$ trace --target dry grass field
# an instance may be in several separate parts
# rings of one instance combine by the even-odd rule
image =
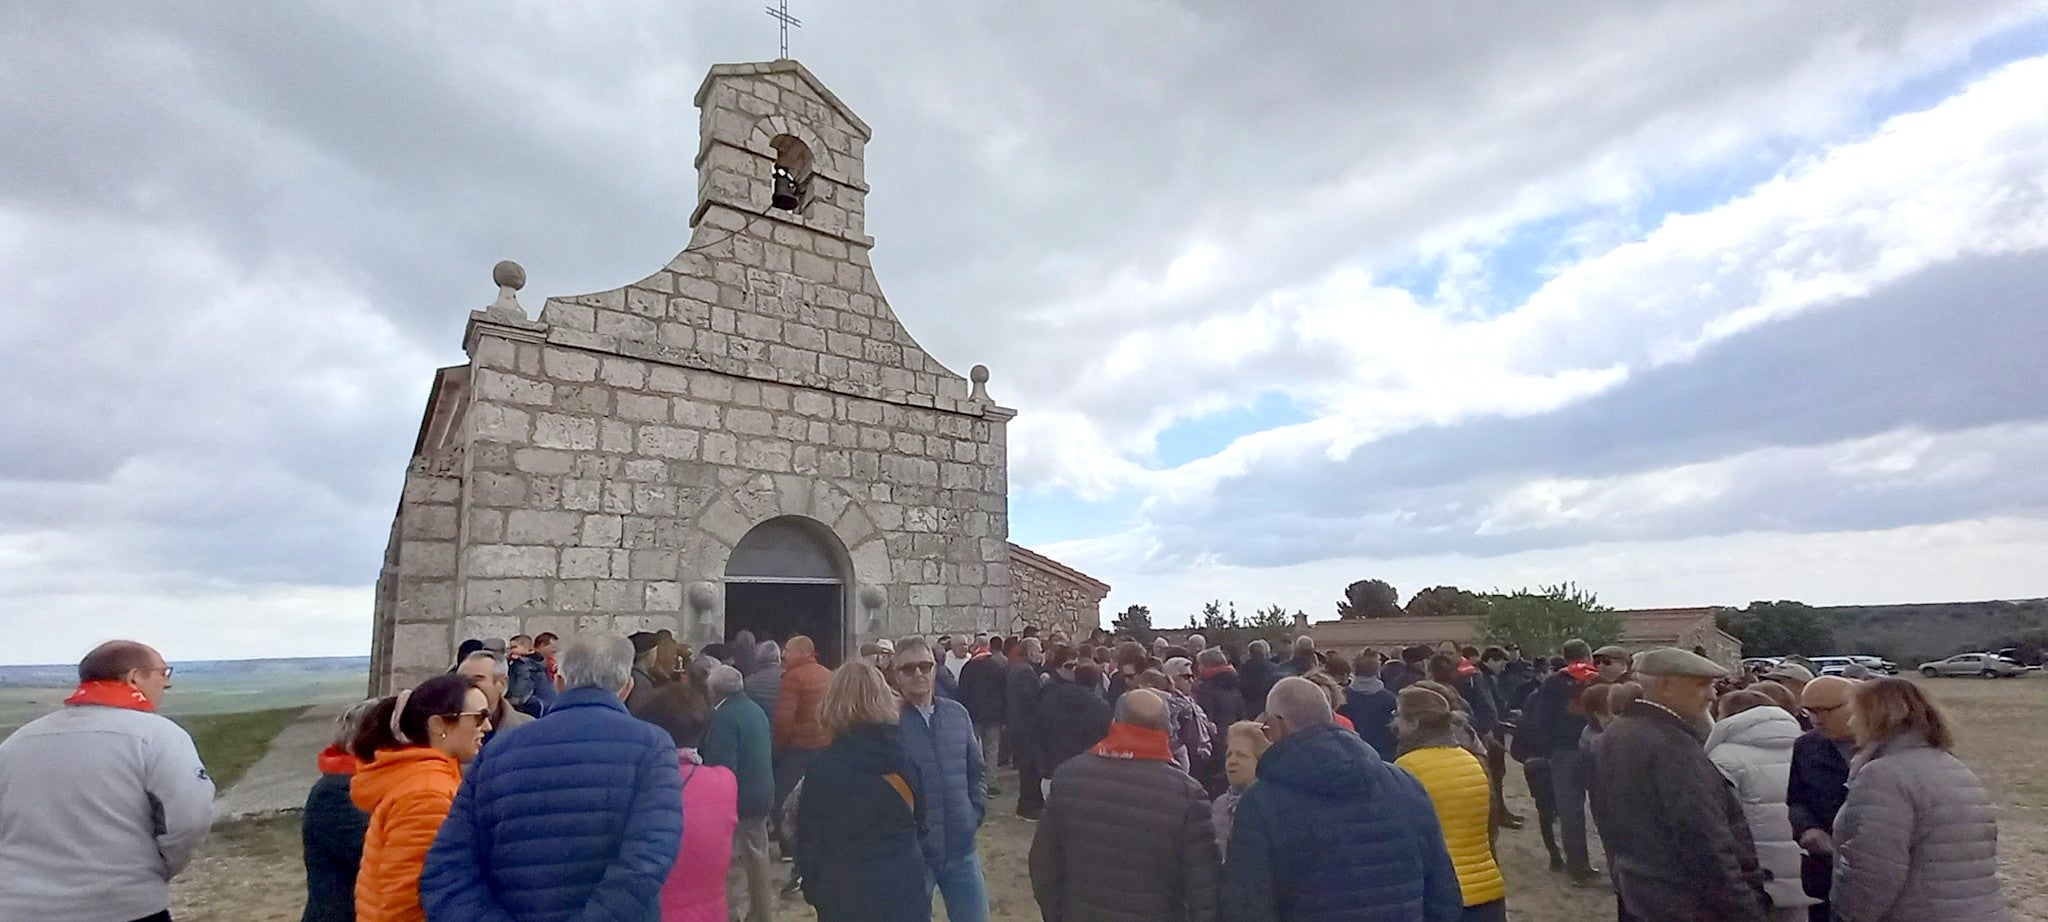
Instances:
[[[2048,675],[2011,680],[1927,679],[1928,687],[1959,723],[1959,756],[1980,774],[2001,807],[2001,863],[2018,918],[2048,922],[2048,719]],[[297,820],[289,818],[219,828],[198,861],[174,886],[174,916],[183,922],[297,920],[304,900]],[[1603,891],[1573,890],[1549,870],[1537,833],[1532,828],[1501,834],[1500,856],[1509,884],[1510,917],[1517,922],[1563,922],[1605,918],[1613,897]],[[1038,919],[1024,867],[1033,826],[997,809],[980,836],[995,920],[1013,922]],[[1509,795],[1517,810],[1533,818],[1534,812],[1516,770],[1510,770]],[[798,920],[815,918],[800,899],[783,903],[778,918]]]

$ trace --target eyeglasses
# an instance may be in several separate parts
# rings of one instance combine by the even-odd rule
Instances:
[[[489,720],[489,711],[481,710],[456,712],[441,716],[445,718],[458,721],[463,718],[472,717],[477,718],[479,724],[487,724]]]
[[[174,666],[167,665],[160,668],[146,668],[138,670],[145,675],[149,675],[159,673],[168,678],[174,673]]]
[[[1834,706],[1820,707],[1805,707],[1804,710],[1808,715],[1817,718],[1822,717],[1847,705],[1839,704]]]
[[[935,662],[930,661],[897,664],[894,668],[899,674],[907,676],[931,673],[935,666]]]

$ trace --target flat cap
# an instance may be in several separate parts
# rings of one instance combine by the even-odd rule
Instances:
[[[893,641],[886,638],[876,640],[876,644],[880,647],[882,652],[892,654],[895,652],[895,645]]]
[[[1441,694],[1426,688],[1411,686],[1402,690],[1397,696],[1397,712],[1400,716],[1412,718],[1427,714],[1450,715],[1451,705]]]
[[[1782,662],[1768,671],[1764,677],[1769,678],[1784,677],[1791,678],[1803,683],[1812,681],[1815,677],[1812,671],[1794,662]]]
[[[1632,671],[1645,676],[1675,676],[1705,678],[1721,678],[1729,675],[1728,670],[1711,660],[1686,650],[1672,647],[1665,647],[1646,651],[1635,656]]]
[[[1592,655],[1597,658],[1616,659],[1626,661],[1630,659],[1631,654],[1627,649],[1617,644],[1610,644],[1593,651]]]

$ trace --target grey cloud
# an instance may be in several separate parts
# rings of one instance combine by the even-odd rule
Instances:
[[[1479,533],[1481,510],[1489,498],[1529,480],[1610,478],[1711,461],[1774,447],[1824,446],[1912,426],[1937,433],[2048,419],[2048,393],[2037,386],[2038,344],[2048,335],[2048,252],[1943,264],[1869,296],[1756,329],[1708,348],[1692,361],[1643,372],[1621,387],[1549,414],[1410,431],[1363,446],[1341,463],[1306,454],[1277,460],[1221,482],[1207,498],[1184,505],[1155,501],[1148,509],[1167,564],[1210,553],[1227,562],[1265,566],[1352,555],[1389,557],[1453,551],[1495,554],[1614,538],[1675,538],[1753,530],[1817,531],[1930,523],[2048,504],[2048,480],[2023,445],[1997,460],[1999,477],[1870,495],[1812,480],[1778,481],[1770,471],[1749,471],[1759,482],[1683,515],[1655,516],[1627,525],[1597,523],[1492,535]]]
[[[0,427],[21,450],[0,453],[0,535],[60,534],[96,568],[73,579],[210,579],[362,584],[371,578],[431,367],[452,360],[465,312],[489,300],[488,266],[508,256],[528,265],[532,298],[612,287],[664,262],[686,242],[697,125],[690,97],[709,63],[766,56],[770,32],[759,12],[664,4],[458,8],[355,4],[70,4],[0,4],[0,268],[0,300],[12,326],[0,349]],[[1419,241],[1494,212],[1525,189],[1603,168],[1644,136],[1740,133],[1789,81],[1840,96],[1953,53],[2014,14],[1989,3],[1872,9],[1852,19],[1801,7],[1549,5],[1358,6],[1338,14],[1202,3],[1179,11],[1103,4],[915,4],[898,1],[807,10],[797,53],[878,129],[869,158],[877,268],[912,330],[947,362],[994,364],[1000,396],[1015,404],[1084,412],[1111,429],[1158,417],[1190,382],[1090,383],[1098,347],[1118,331],[1235,308],[1337,264],[1400,258]],[[1185,298],[1110,305],[1095,317],[1054,313],[1123,273],[1154,274],[1192,233],[1240,246],[1219,283]],[[1237,373],[1302,373],[1297,352]],[[1817,61],[1854,64],[1849,75],[1808,73]],[[1220,374],[1194,383],[1223,393],[1233,378]]]

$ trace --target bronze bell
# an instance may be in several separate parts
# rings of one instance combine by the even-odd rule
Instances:
[[[772,200],[773,208],[795,211],[800,203],[800,199],[797,181],[787,170],[779,167],[774,170],[773,178],[774,182]]]

